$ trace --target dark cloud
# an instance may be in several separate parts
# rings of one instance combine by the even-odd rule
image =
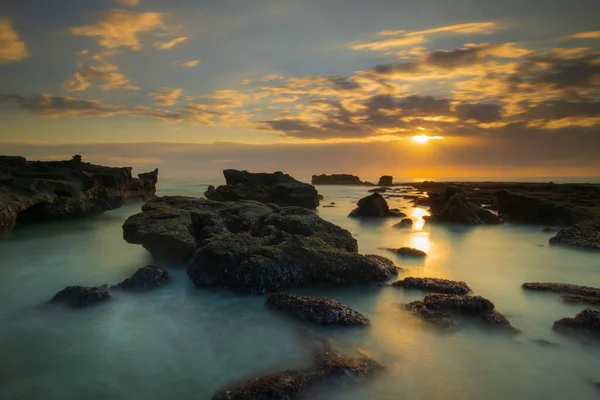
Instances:
[[[478,122],[487,123],[500,121],[502,117],[502,106],[498,104],[492,104],[479,103],[475,104],[460,104],[455,107],[455,111],[458,118],[462,120],[473,120]]]
[[[527,84],[533,87],[547,87],[555,89],[582,88],[596,88],[600,87],[600,55],[596,54],[575,58],[543,57],[535,57],[522,64],[516,74],[510,77],[510,82],[514,84]]]

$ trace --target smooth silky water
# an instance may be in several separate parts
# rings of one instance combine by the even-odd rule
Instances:
[[[311,397],[315,399],[495,399],[597,399],[600,393],[593,383],[600,380],[600,347],[584,345],[554,333],[551,328],[554,320],[574,315],[586,306],[563,303],[557,295],[522,291],[521,284],[527,281],[548,281],[600,286],[600,254],[547,246],[550,233],[542,233],[542,227],[511,225],[475,227],[428,226],[418,222],[410,229],[392,228],[399,219],[361,220],[347,218],[359,198],[367,194],[365,187],[319,186],[325,204],[336,202],[336,208],[319,208],[320,216],[349,230],[357,238],[361,252],[387,255],[405,269],[399,276],[433,276],[466,281],[476,293],[490,299],[521,333],[512,337],[468,326],[455,333],[440,333],[402,309],[401,304],[422,298],[426,293],[384,286],[297,290],[296,293],[332,296],[367,316],[373,324],[368,328],[327,328],[308,325],[265,308],[265,296],[240,296],[221,290],[197,290],[187,278],[184,266],[168,266],[173,279],[171,284],[149,293],[115,294],[113,300],[101,305],[79,310],[43,305],[64,286],[114,284],[131,275],[138,268],[153,261],[143,247],[127,244],[122,238],[122,221],[140,210],[140,205],[129,205],[93,218],[21,225],[0,241],[0,400],[74,399],[208,399],[220,387],[263,373],[307,365],[320,335],[333,339],[340,347],[367,352],[388,366],[388,370],[369,382],[326,389]],[[163,181],[158,194],[201,196],[207,186],[182,181]],[[426,261],[410,261],[378,248],[412,246],[428,252]],[[402,199],[389,199],[390,207],[399,207],[416,221],[427,212]],[[307,329],[314,329],[319,335],[308,334]]]

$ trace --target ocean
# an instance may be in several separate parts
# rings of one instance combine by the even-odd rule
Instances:
[[[367,329],[313,327],[265,308],[265,296],[241,296],[226,291],[196,289],[185,274],[185,265],[168,265],[172,283],[150,293],[118,293],[106,304],[79,310],[47,306],[43,303],[66,286],[112,284],[120,282],[142,266],[153,262],[147,250],[122,240],[122,222],[142,207],[136,203],[92,218],[22,224],[0,241],[0,400],[207,399],[221,387],[261,374],[304,365],[310,359],[316,340],[305,333],[308,327],[345,347],[361,349],[381,361],[388,369],[374,379],[357,384],[329,387],[315,394],[312,399],[354,400],[519,399],[597,399],[600,394],[594,383],[600,381],[600,347],[580,343],[552,331],[553,321],[577,314],[585,305],[564,303],[557,295],[523,291],[520,284],[530,281],[560,282],[600,287],[600,258],[598,254],[547,245],[552,233],[544,233],[541,226],[513,225],[466,227],[431,226],[418,221],[410,230],[392,228],[398,219],[362,220],[347,218],[359,198],[366,196],[366,187],[318,186],[326,204],[336,202],[336,207],[319,209],[320,216],[349,230],[357,238],[361,252],[385,255],[405,269],[399,276],[444,277],[467,282],[476,294],[490,299],[521,333],[511,337],[468,326],[451,333],[438,332],[403,309],[402,304],[423,298],[426,293],[385,286],[294,290],[301,294],[332,296],[368,317],[372,325]],[[157,195],[202,196],[207,186],[188,180],[162,180]],[[428,252],[425,261],[408,261],[379,248],[411,246]],[[387,201],[417,221],[427,213],[404,199],[392,198]]]

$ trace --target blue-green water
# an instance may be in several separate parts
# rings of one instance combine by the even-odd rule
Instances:
[[[79,311],[41,305],[68,284],[94,285],[117,283],[151,260],[146,250],[122,240],[121,225],[128,216],[138,211],[141,205],[131,205],[93,218],[19,226],[0,242],[0,399],[207,399],[222,386],[256,374],[302,365],[310,358],[314,340],[301,332],[308,326],[264,308],[264,296],[241,297],[221,290],[198,290],[191,284],[182,266],[171,266],[172,284],[153,292],[138,294],[116,294],[109,303]],[[600,393],[592,383],[600,380],[600,347],[582,345],[551,331],[553,320],[580,312],[585,306],[563,303],[558,296],[523,292],[519,286],[526,281],[551,281],[600,286],[600,254],[549,247],[547,241],[552,234],[542,233],[541,228],[510,225],[469,228],[430,226],[417,223],[410,231],[391,228],[398,220],[363,221],[346,218],[349,212],[367,189],[359,187],[320,186],[319,191],[326,197],[323,203],[336,202],[336,208],[320,208],[321,217],[347,228],[358,239],[361,252],[393,256],[378,248],[408,246],[424,249],[429,255],[424,262],[397,262],[408,270],[400,276],[434,276],[467,281],[475,293],[491,299],[522,333],[512,338],[469,327],[452,334],[438,333],[402,309],[401,304],[424,297],[423,293],[392,288],[359,287],[297,291],[301,293],[333,296],[369,317],[373,325],[367,329],[317,329],[347,347],[357,347],[375,356],[388,366],[387,371],[374,380],[355,386],[338,387],[318,394],[317,399],[402,399],[597,399]],[[179,194],[201,196],[206,186],[183,181],[165,181],[158,194]],[[404,208],[407,214],[417,220],[426,212],[400,199],[389,199],[391,206]],[[534,342],[539,338],[557,344],[547,347]]]

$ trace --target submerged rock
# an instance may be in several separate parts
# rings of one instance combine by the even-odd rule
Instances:
[[[600,339],[600,311],[588,308],[578,313],[575,317],[569,318],[564,318],[556,321],[553,325],[553,329],[561,333],[569,335],[578,336],[581,334],[588,334],[593,335],[596,339]]]
[[[487,299],[480,296],[463,296],[452,294],[432,294],[427,296],[421,301],[412,302],[406,305],[407,309],[417,315],[441,327],[448,328],[459,324],[451,317],[455,315],[467,316],[487,326],[505,329],[511,331],[516,331],[505,316],[496,311],[493,303]]]
[[[373,193],[384,193],[388,191],[388,189],[383,187],[379,187],[377,188],[371,189],[366,192]]]
[[[148,265],[140,268],[129,278],[118,284],[112,287],[127,290],[149,290],[163,285],[170,281],[170,277],[166,269],[152,265]]]
[[[118,208],[127,201],[146,200],[153,198],[156,190],[155,185],[158,174],[158,170],[145,174],[140,174],[143,179],[132,178],[131,168],[113,168],[82,162],[81,157],[76,155],[70,161],[28,161],[22,157],[0,156],[0,236],[12,230],[17,223],[45,219],[55,219],[69,217],[80,217],[94,215]]]
[[[390,209],[385,198],[378,193],[374,193],[361,199],[357,203],[358,207],[349,214],[350,217],[375,217],[379,218],[386,217],[405,217],[405,214],[396,209]]]
[[[565,302],[576,303],[577,303],[600,304],[600,297],[591,297],[579,295],[563,295],[562,298]]]
[[[186,273],[197,287],[215,286],[248,293],[264,293],[311,285],[339,285],[384,282],[390,279],[398,271],[391,261],[383,257],[367,256],[357,253],[357,242],[348,231],[322,219],[312,211],[298,207],[285,207],[249,201],[221,202],[178,196],[168,196],[152,200],[143,207],[142,212],[129,218],[123,225],[124,239],[131,243],[141,244],[156,257],[176,262],[190,262]]]
[[[402,280],[398,280],[391,285],[394,286],[408,288],[422,289],[438,293],[453,294],[466,294],[471,291],[468,285],[462,281],[455,281],[438,278],[423,278],[407,277]]]
[[[383,365],[369,356],[362,356],[354,357],[340,354],[327,350],[318,354],[315,359],[315,365],[304,369],[288,370],[252,379],[238,385],[220,390],[212,396],[210,400],[286,400],[299,398],[309,390],[318,385],[327,383],[333,380],[341,379],[353,381],[366,378],[384,369]]]
[[[408,218],[403,218],[400,222],[394,225],[395,228],[405,228],[412,227],[413,223],[412,219]]]
[[[319,195],[314,186],[298,181],[292,177],[279,171],[272,173],[251,173],[247,171],[242,171],[229,169],[223,171],[226,181],[226,185],[222,185],[215,188],[210,185],[205,193],[207,199],[218,201],[227,201],[252,200],[264,203],[272,203],[282,206],[298,206],[310,209],[315,209],[319,204]]]
[[[554,283],[531,282],[529,283],[525,283],[521,286],[526,290],[547,291],[563,294],[590,297],[600,298],[600,289],[592,287],[575,285],[574,284]]]
[[[549,243],[553,245],[563,245],[590,250],[600,250],[600,220],[590,220],[570,227],[561,229],[555,236],[549,240]]]
[[[107,289],[107,285],[103,285],[98,287],[73,286],[69,286],[57,293],[50,301],[52,303],[63,303],[76,308],[93,305],[110,299],[111,297]]]
[[[384,249],[395,253],[398,255],[406,257],[415,257],[419,258],[428,256],[427,255],[424,251],[418,249],[406,247],[402,247],[400,248],[382,248]]]
[[[393,184],[393,177],[388,175],[383,175],[385,176],[381,176],[378,183],[379,186],[392,186]]]
[[[507,190],[500,190],[496,194],[499,215],[503,218],[511,221],[527,223],[557,225],[570,225],[590,218],[589,211],[573,206],[566,206],[553,201],[547,200],[542,198],[529,196],[512,192]]]
[[[477,204],[469,201],[463,190],[458,187],[451,186],[441,193],[434,193],[430,194],[430,216],[423,218],[428,221],[433,222],[463,224],[468,225],[497,224],[501,224],[504,220],[488,210],[483,208]]]
[[[342,303],[330,297],[322,297],[302,296],[293,294],[277,293],[269,296],[267,300],[266,304],[277,309],[293,315],[301,319],[320,324],[353,325],[358,325],[365,326],[369,325],[369,320],[365,317]]]

